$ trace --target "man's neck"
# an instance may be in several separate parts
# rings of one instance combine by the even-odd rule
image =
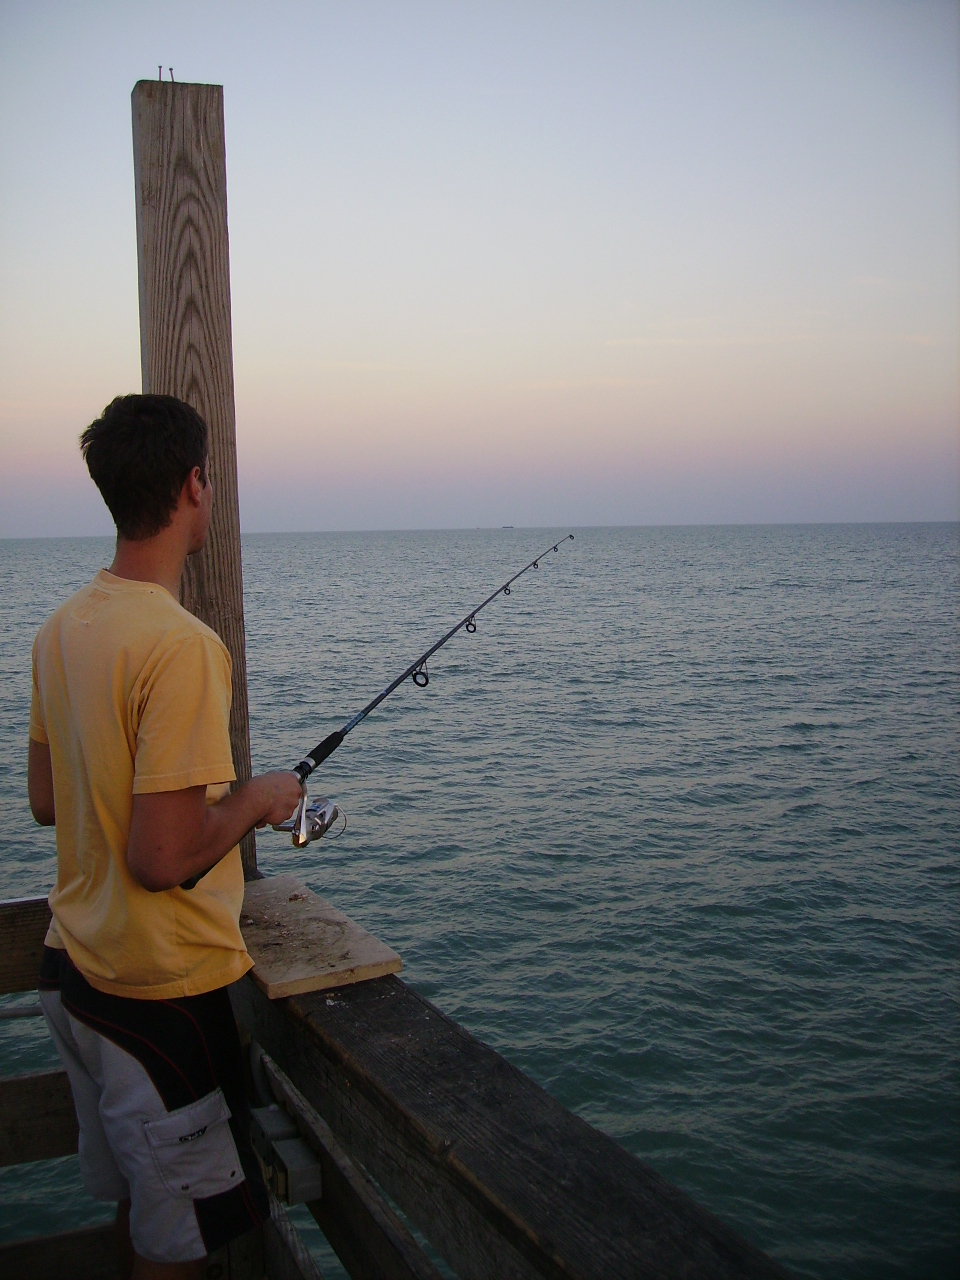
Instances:
[[[110,573],[129,580],[155,583],[166,589],[175,599],[179,599],[179,587],[186,556],[186,548],[181,538],[171,526],[154,537],[138,541],[131,541],[118,537],[114,559],[109,568]]]

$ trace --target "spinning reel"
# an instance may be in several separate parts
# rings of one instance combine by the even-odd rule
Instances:
[[[339,818],[343,818],[344,826],[337,835],[341,834],[346,825],[346,819],[335,802],[324,797],[309,802],[305,785],[303,785],[300,803],[291,818],[280,824],[273,824],[273,831],[291,833],[294,847],[304,847],[313,841],[322,838]]]

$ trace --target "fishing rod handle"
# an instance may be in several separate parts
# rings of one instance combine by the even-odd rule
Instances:
[[[293,770],[303,784],[314,770],[339,747],[345,735],[339,730],[330,734],[315,747]]]

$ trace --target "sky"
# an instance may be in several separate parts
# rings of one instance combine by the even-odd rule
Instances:
[[[108,534],[111,521],[78,456],[77,435],[117,393],[141,390],[130,94],[136,80],[164,75],[224,85],[241,524],[245,531],[560,525],[960,519],[960,6],[935,0],[679,0],[675,3],[457,2],[85,3],[3,0],[0,24],[0,537]]]

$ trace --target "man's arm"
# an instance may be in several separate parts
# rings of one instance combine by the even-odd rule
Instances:
[[[52,766],[49,745],[29,738],[27,779],[29,804],[34,818],[41,826],[55,826],[55,810]]]
[[[126,862],[133,877],[148,891],[158,892],[174,888],[190,878],[206,873],[229,852],[252,827],[285,821],[293,813],[301,794],[299,778],[291,771],[276,771],[253,778],[213,805],[206,804],[206,787],[202,785],[181,790],[134,795]]]

